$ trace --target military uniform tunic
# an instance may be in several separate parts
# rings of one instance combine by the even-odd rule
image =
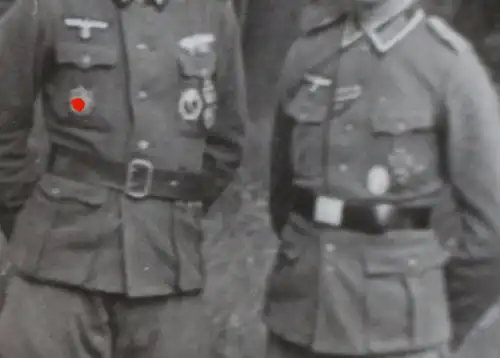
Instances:
[[[40,279],[78,286],[88,289],[138,296],[161,295],[201,289],[204,281],[201,252],[200,218],[233,177],[240,161],[244,117],[246,110],[238,27],[229,3],[224,1],[175,0],[144,3],[137,1],[100,1],[19,0],[5,15],[0,26],[1,72],[0,201],[13,212],[23,204],[12,239],[11,255],[23,273]],[[33,102],[38,91],[42,91],[44,114],[52,148],[50,168],[31,191],[33,184],[25,179],[26,142],[32,123]],[[113,169],[124,177],[133,175],[122,183],[109,178]],[[84,102],[84,109],[74,106]]]
[[[278,255],[268,283],[264,319],[271,331],[285,339],[320,353],[356,356],[416,351],[441,346],[449,341],[453,330],[455,347],[498,295],[498,288],[491,287],[499,278],[500,242],[498,216],[500,212],[500,141],[500,122],[498,101],[486,72],[470,45],[439,18],[427,16],[414,1],[387,0],[360,30],[350,16],[342,14],[329,1],[314,1],[304,11],[303,33],[292,46],[285,62],[279,92],[272,147],[270,210],[274,229],[280,240]],[[441,245],[429,221],[446,185],[451,185],[461,216],[463,232],[451,253]]]

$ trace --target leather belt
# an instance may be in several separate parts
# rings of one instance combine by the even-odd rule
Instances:
[[[382,224],[376,215],[376,205],[357,202],[343,201],[337,198],[317,195],[310,190],[295,186],[293,190],[293,210],[304,217],[318,223],[325,224],[329,226],[367,233],[378,233],[393,230],[429,229],[432,210],[430,207],[395,207],[391,212],[387,220]],[[331,211],[331,219],[330,221],[325,213]]]
[[[157,170],[149,160],[142,158],[135,158],[126,163],[120,163],[108,161],[99,156],[72,150],[64,147],[54,146],[52,149],[47,171],[52,174],[72,180],[86,182],[108,187],[121,191],[130,197],[136,199],[141,199],[149,197],[165,198],[170,200],[197,201],[203,200],[204,188],[207,184],[203,179],[202,175],[192,173]]]

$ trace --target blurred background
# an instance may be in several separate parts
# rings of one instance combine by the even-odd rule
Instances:
[[[297,35],[297,21],[302,7],[307,0],[233,0],[241,23],[247,75],[251,119],[247,127],[246,155],[240,177],[213,209],[205,223],[207,233],[206,244],[209,278],[206,296],[210,302],[215,348],[223,358],[252,358],[262,356],[265,333],[259,319],[259,313],[266,274],[271,264],[276,243],[268,224],[266,204],[266,192],[269,152],[268,148],[274,89],[281,64],[288,47]],[[472,42],[489,68],[494,79],[500,81],[500,0],[422,0],[423,4],[429,13],[437,14],[448,20]],[[499,358],[499,349],[496,341],[500,335],[500,322],[494,309],[489,317],[472,337],[457,357]],[[30,145],[39,170],[43,170],[47,148],[42,116],[37,112],[35,127]],[[445,237],[453,236],[459,228],[453,217],[453,207],[451,201],[442,214],[446,219],[440,229]],[[193,343],[197,339],[193,332]]]

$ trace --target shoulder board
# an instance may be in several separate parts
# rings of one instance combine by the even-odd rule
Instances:
[[[430,16],[427,20],[427,24],[432,33],[438,37],[441,42],[442,42],[450,48],[458,53],[462,53],[470,48],[469,42],[448,24],[446,21],[439,17],[435,16]]]

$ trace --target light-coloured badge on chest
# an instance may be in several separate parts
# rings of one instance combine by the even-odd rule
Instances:
[[[197,89],[193,87],[186,90],[182,93],[179,103],[179,112],[184,119],[189,120],[198,120],[202,115],[204,126],[209,129],[215,124],[216,113],[217,94],[214,82],[212,78],[213,73],[211,68],[200,67],[201,92]],[[200,33],[182,38],[179,42],[179,46],[186,51],[192,56],[199,57],[212,53],[214,44],[216,40],[215,35],[210,33]]]
[[[342,111],[350,103],[356,100],[361,97],[363,90],[361,86],[357,84],[349,86],[340,87],[335,90],[334,99],[334,111]]]
[[[388,169],[383,166],[379,165],[374,165],[369,171],[367,177],[367,187],[370,193],[374,195],[379,196],[386,194],[389,190],[391,185],[391,177]]]
[[[91,113],[95,107],[95,100],[94,95],[92,91],[87,89],[80,85],[79,87],[72,89],[69,94],[69,101],[70,111],[75,114],[80,116],[87,115]]]
[[[200,54],[204,54],[210,52],[213,48],[216,38],[214,34],[210,33],[198,33],[183,38],[178,42],[179,46],[185,50],[189,53],[193,55]]]
[[[77,28],[79,31],[79,37],[83,40],[87,40],[91,39],[93,29],[103,30],[108,29],[109,23],[100,20],[96,20],[85,18],[65,18],[64,21],[65,25],[70,28]]]

